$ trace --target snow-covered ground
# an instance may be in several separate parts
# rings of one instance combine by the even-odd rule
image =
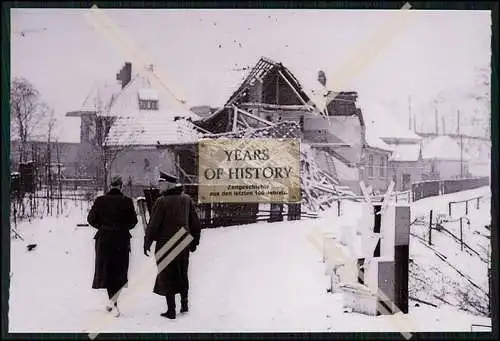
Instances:
[[[490,258],[490,230],[484,226],[491,224],[490,203],[491,199],[490,190],[487,186],[477,189],[436,197],[424,199],[413,204],[413,218],[418,220],[411,228],[412,235],[410,257],[413,261],[410,265],[410,294],[438,305],[444,304],[453,306],[474,314],[486,314],[488,306],[488,265]],[[442,231],[432,230],[431,235],[432,246],[428,246],[429,234],[429,221],[431,208],[433,212],[433,224],[442,219]],[[478,210],[476,199],[468,202],[468,214],[466,215],[465,203],[453,204],[450,217],[448,202],[475,198],[480,197]],[[462,231],[460,231],[460,217],[462,217]],[[464,243],[462,247],[460,240],[461,235]],[[438,251],[439,255],[433,251]]]
[[[129,273],[129,286],[123,291],[121,305],[122,316],[117,319],[105,315],[106,292],[91,289],[94,257],[94,230],[88,227],[76,228],[76,224],[85,222],[87,207],[69,203],[65,215],[28,222],[19,223],[17,227],[25,240],[11,239],[11,274],[9,312],[9,332],[257,332],[280,331],[296,332],[317,331],[345,332],[398,331],[402,328],[408,331],[471,331],[471,324],[490,325],[490,319],[459,311],[453,306],[445,305],[438,308],[411,302],[409,314],[403,315],[374,317],[355,313],[343,313],[342,294],[327,294],[329,283],[321,253],[307,238],[314,232],[336,233],[341,219],[349,219],[349,214],[356,214],[355,203],[346,203],[341,217],[337,217],[336,209],[327,212],[319,219],[267,224],[263,223],[233,227],[203,230],[200,245],[196,253],[192,254],[190,266],[190,313],[173,321],[159,316],[167,308],[164,299],[152,293],[156,269],[153,259],[142,254],[143,228],[140,222],[133,231],[131,262]],[[489,187],[435,198],[427,198],[412,204],[412,217],[426,216],[429,209],[447,211],[447,201],[473,197],[478,193],[489,195]],[[429,249],[412,237],[409,256],[425,268],[426,260],[433,263]],[[470,212],[471,227],[489,223],[489,201],[483,200],[479,211]],[[484,272],[478,272],[473,280],[481,284],[485,281]],[[35,242],[38,246],[30,252],[25,247]],[[448,271],[449,279],[457,278],[456,272]],[[453,252],[460,252],[460,245],[453,245]],[[435,273],[427,273],[432,279]]]

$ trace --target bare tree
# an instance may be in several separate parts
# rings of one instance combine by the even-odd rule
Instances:
[[[114,101],[116,93],[107,97],[98,91],[94,101],[94,108],[96,115],[92,116],[91,121],[88,122],[90,131],[89,134],[89,139],[91,146],[92,154],[97,160],[97,180],[100,184],[102,190],[105,192],[108,186],[107,182],[109,173],[114,162],[120,153],[129,150],[136,136],[133,134],[128,137],[130,143],[122,146],[111,146],[108,144],[107,137],[112,125],[116,123],[117,117],[110,111]]]
[[[18,162],[25,162],[27,157],[27,144],[30,136],[34,128],[39,124],[40,120],[44,117],[47,112],[47,105],[41,100],[39,91],[25,78],[14,78],[11,85],[10,96],[11,133],[11,135],[19,139],[19,157]]]
[[[50,108],[47,118],[47,140],[46,163],[46,192],[47,210],[47,214],[52,214],[53,185],[52,162],[52,153],[53,131],[56,121],[54,114],[54,110]]]
[[[97,164],[96,175],[96,179],[104,191],[107,187],[107,180],[110,164],[109,158],[111,157],[108,152],[105,144],[108,133],[116,118],[110,115],[110,109],[114,99],[113,94],[108,98],[99,91],[94,99],[94,108],[96,114],[90,117],[87,123],[89,127],[89,140],[91,148],[91,154]]]

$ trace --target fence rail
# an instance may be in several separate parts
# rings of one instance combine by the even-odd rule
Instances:
[[[448,213],[450,217],[452,214],[452,205],[456,204],[465,203],[465,214],[468,215],[469,211],[469,202],[476,201],[476,209],[480,210],[480,200],[484,197],[486,197],[484,195],[480,196],[479,196],[467,199],[455,201],[450,201],[448,204]]]
[[[463,191],[477,188],[489,185],[490,181],[489,177],[480,177],[478,178],[469,178],[450,180],[436,180],[417,182],[412,184],[412,198],[414,202],[424,198]]]

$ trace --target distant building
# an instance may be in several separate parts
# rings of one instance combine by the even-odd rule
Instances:
[[[426,173],[430,174],[432,178],[445,179],[452,179],[464,177],[468,177],[470,175],[469,170],[469,165],[470,157],[462,150],[460,146],[453,138],[444,135],[435,138],[431,142],[424,146],[422,153],[422,157],[425,163],[425,169]]]
[[[404,191],[410,189],[412,183],[426,179],[426,170],[422,158],[422,138],[410,130],[402,126],[389,114],[387,108],[373,101],[363,101],[360,105],[363,111],[367,124],[367,130],[383,142],[387,149],[391,151],[388,161],[387,179],[395,182],[395,191]],[[385,160],[374,160],[375,167],[377,168],[377,163],[385,164]]]
[[[49,162],[54,163],[61,163],[63,166],[61,170],[64,177],[69,178],[73,178],[79,175],[80,170],[78,160],[79,143],[67,142],[60,142],[56,141],[50,142],[50,148],[47,140],[40,138],[30,138],[25,147],[25,161],[33,161],[37,167],[42,167]],[[19,145],[20,141],[17,139],[12,139],[10,145],[11,150],[10,159],[10,168],[13,173],[19,170]]]

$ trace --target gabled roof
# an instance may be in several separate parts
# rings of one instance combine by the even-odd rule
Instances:
[[[105,145],[112,147],[135,146],[144,146],[165,145],[181,143],[196,143],[200,135],[189,121],[182,119],[174,120],[170,114],[162,110],[158,111],[137,111],[126,117],[118,117],[112,126],[106,138]]]
[[[253,84],[256,79],[261,79],[267,75],[268,73],[277,68],[284,74],[290,84],[297,92],[300,96],[301,100],[312,107],[316,107],[319,111],[324,112],[325,105],[322,102],[321,97],[324,93],[321,89],[315,90],[304,87],[289,69],[282,64],[265,57],[261,57],[254,67],[250,69],[248,74],[234,93],[230,96],[225,105],[230,105],[239,98],[239,97],[249,85]]]
[[[422,138],[405,127],[394,114],[392,114],[388,108],[376,102],[360,97],[357,102],[357,106],[361,109],[362,114],[366,127],[371,130],[380,138],[388,143],[391,140],[397,140],[401,142],[414,143],[421,143]]]
[[[380,138],[377,135],[373,129],[367,129],[365,125],[365,136],[366,142],[369,147],[371,147],[390,152],[394,150],[394,147],[386,143]]]
[[[464,161],[470,160],[470,157],[464,152],[461,153],[460,146],[455,140],[448,136],[439,136],[433,140],[423,148],[422,155],[423,159],[433,159],[455,161],[466,160]]]
[[[106,113],[109,109],[113,101],[116,96],[121,90],[121,85],[115,82],[104,82],[97,81],[93,85],[89,92],[85,98],[80,109],[66,113],[66,116],[71,117],[79,117],[83,115],[93,115],[95,114],[100,115]]]
[[[133,113],[139,111],[139,96],[143,99],[153,99],[158,101],[159,110],[165,114],[166,113],[173,118],[173,113],[179,116],[195,118],[199,117],[188,109],[185,105],[181,103],[175,98],[165,89],[155,89],[152,85],[150,77],[154,77],[149,70],[144,70],[143,72],[137,73],[125,87],[121,91],[114,100],[107,115],[114,116],[129,116]],[[150,113],[154,111],[149,110],[145,110]]]

